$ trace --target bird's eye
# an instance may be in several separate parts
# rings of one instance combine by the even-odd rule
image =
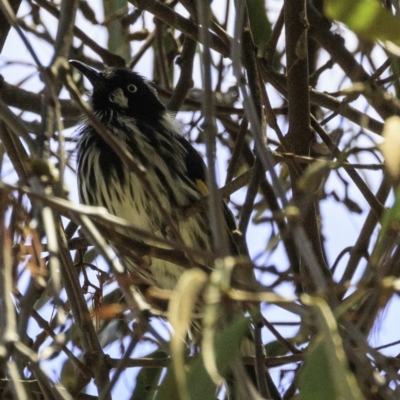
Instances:
[[[135,93],[137,90],[137,86],[132,84],[129,84],[127,87],[128,91],[132,93]]]

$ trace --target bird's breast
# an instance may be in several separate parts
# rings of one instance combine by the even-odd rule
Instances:
[[[101,138],[92,128],[88,127],[84,131],[78,147],[78,179],[80,200],[85,204],[105,207],[110,213],[134,223],[139,228],[152,231],[162,229],[165,225],[165,213],[176,220],[181,220],[184,208],[202,196],[196,189],[195,184],[188,179],[183,154],[163,136],[157,137],[157,131],[145,134],[131,123],[123,129],[109,129],[120,143],[122,147],[130,153],[141,168],[145,169],[145,177],[140,177],[126,167],[120,158]]]

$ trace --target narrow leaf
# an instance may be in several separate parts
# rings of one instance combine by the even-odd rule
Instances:
[[[302,298],[303,303],[311,308],[318,332],[311,342],[307,351],[307,357],[299,375],[299,388],[301,400],[312,400],[316,399],[333,400],[343,399],[350,400],[360,400],[364,399],[360,389],[354,376],[349,369],[347,361],[342,344],[342,340],[338,332],[337,325],[333,315],[330,309],[323,299],[315,297],[313,298],[307,295],[303,295]]]
[[[203,288],[206,283],[208,278],[206,273],[197,268],[193,268],[184,272],[179,280],[170,302],[169,309],[169,319],[174,331],[171,340],[171,350],[173,363],[180,396],[181,399],[189,399],[190,397],[186,387],[185,358],[185,351],[186,347],[185,340],[191,324],[192,315],[196,305],[199,293]]]
[[[218,369],[221,374],[226,374],[231,363],[240,356],[240,345],[248,329],[248,321],[243,315],[239,315],[224,331],[217,335],[215,346],[216,352],[216,361]],[[187,373],[187,389],[190,394],[190,399],[194,400],[215,399],[218,388],[213,381],[205,368],[202,355],[198,354],[192,362],[188,365],[189,369]],[[165,377],[156,395],[154,400],[174,399],[178,399],[178,389],[175,377],[174,365],[171,365],[168,369]]]
[[[246,0],[246,1],[252,34],[255,45],[258,47],[258,57],[264,57],[266,53],[266,46],[270,37],[272,30],[271,25],[267,17],[266,9],[264,0]]]
[[[386,119],[382,135],[385,141],[379,146],[382,152],[385,159],[386,165],[388,169],[390,174],[396,179],[398,179],[400,174],[400,117],[394,116]],[[399,22],[400,25],[400,19]]]
[[[231,325],[222,332],[216,336],[215,350],[216,362],[219,373],[222,375],[226,374],[231,363],[240,356],[240,346],[245,335],[248,329],[248,320],[242,315],[238,315]],[[191,367],[188,373],[188,389],[191,394],[191,400],[199,400],[215,398],[216,386],[204,366],[204,357],[198,357]]]

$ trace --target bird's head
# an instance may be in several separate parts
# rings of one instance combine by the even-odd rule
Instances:
[[[139,120],[151,121],[158,117],[161,118],[165,111],[165,107],[159,100],[155,89],[142,77],[136,73],[124,68],[109,68],[99,72],[80,61],[70,60],[69,63],[77,69],[89,80],[93,87],[91,99],[92,108],[94,112],[108,114],[108,111],[112,111],[132,117]]]

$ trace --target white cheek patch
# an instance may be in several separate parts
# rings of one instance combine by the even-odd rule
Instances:
[[[110,98],[110,102],[114,103],[123,108],[128,108],[128,99],[124,94],[123,90],[120,88],[118,88],[111,93]]]

